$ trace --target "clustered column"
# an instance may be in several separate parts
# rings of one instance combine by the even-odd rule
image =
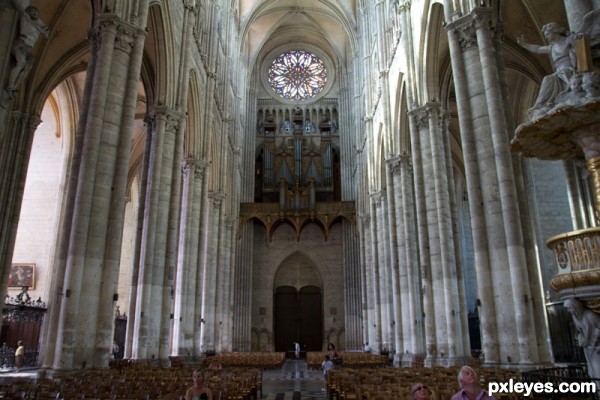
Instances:
[[[199,320],[196,316],[200,313],[196,303],[196,298],[198,283],[201,279],[200,272],[201,258],[199,254],[200,230],[201,201],[202,191],[207,162],[199,161],[193,157],[188,157],[182,167],[183,171],[182,204],[179,249],[176,275],[175,290],[173,344],[172,355],[183,355],[194,354],[194,337],[199,334]]]
[[[465,170],[469,200],[479,298],[478,303],[482,337],[482,346],[487,363],[518,363],[527,364],[549,361],[548,345],[543,336],[543,322],[531,318],[534,303],[543,304],[542,293],[529,283],[529,269],[536,268],[536,261],[529,258],[524,246],[524,236],[517,195],[517,184],[509,150],[508,133],[511,117],[505,109],[503,85],[504,74],[500,65],[495,22],[492,9],[478,8],[468,15],[451,22],[447,26],[457,100],[461,137],[465,158]]]
[[[121,247],[114,243],[121,243],[131,136],[145,33],[144,27],[148,9],[147,1],[141,1],[128,17],[131,23],[113,14],[100,15],[91,35],[91,56],[86,81],[79,128],[76,137],[75,149],[67,197],[70,207],[60,232],[62,244],[55,261],[56,278],[51,285],[57,296],[50,299],[53,305],[47,328],[43,345],[43,366],[61,369],[99,367],[107,364],[112,344],[113,306]]]

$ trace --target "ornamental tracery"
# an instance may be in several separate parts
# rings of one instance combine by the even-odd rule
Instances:
[[[275,58],[268,71],[267,80],[272,90],[284,99],[298,101],[312,99],[322,91],[327,81],[327,70],[322,60],[316,54],[301,50],[291,50],[283,53]]]

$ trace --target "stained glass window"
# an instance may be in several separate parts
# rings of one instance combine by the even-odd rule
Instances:
[[[286,52],[275,58],[268,72],[268,81],[275,93],[286,99],[300,101],[312,98],[322,91],[326,83],[327,77],[327,73],[326,68],[322,60],[314,54],[301,50],[294,50]]]

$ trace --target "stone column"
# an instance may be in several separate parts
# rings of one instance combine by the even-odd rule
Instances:
[[[361,262],[362,266],[361,271],[362,293],[362,322],[363,336],[365,340],[370,342],[373,347],[375,344],[376,338],[372,330],[374,322],[373,309],[373,296],[374,290],[372,276],[373,263],[371,242],[372,230],[371,213],[364,213],[360,216],[361,220],[361,253],[362,257]]]
[[[203,300],[202,309],[202,324],[200,333],[201,337],[201,351],[205,353],[215,351],[216,339],[215,337],[216,331],[215,325],[219,322],[216,319],[216,301],[218,294],[217,282],[218,260],[218,246],[219,242],[222,213],[222,203],[224,196],[222,193],[214,193],[210,198],[210,202],[212,206],[211,214],[208,217],[208,231],[209,235],[207,239],[208,246],[204,268],[204,277],[202,295]]]
[[[345,317],[346,345],[346,350],[360,350],[363,342],[362,322],[361,303],[362,303],[361,276],[359,257],[358,250],[359,244],[355,233],[355,229],[354,225],[344,219],[342,222],[343,244],[344,266],[343,271],[344,287]]]
[[[39,116],[14,111],[6,125],[0,129],[0,197],[2,206],[0,210],[0,271],[8,271],[11,265],[19,218],[27,173],[27,168],[35,131],[41,121]],[[2,273],[0,280],[0,288],[6,289],[7,285],[8,273]],[[4,299],[0,300],[4,304]]]
[[[390,328],[393,335],[395,355],[394,356],[394,364],[399,367],[402,354],[404,351],[404,327],[409,325],[409,320],[404,321],[400,298],[402,292],[408,292],[407,282],[406,277],[401,275],[407,270],[400,271],[400,267],[401,263],[398,259],[401,253],[400,249],[405,245],[398,242],[405,239],[402,230],[402,221],[400,213],[402,209],[400,205],[402,200],[401,195],[400,169],[398,157],[393,157],[386,160],[387,165],[389,201],[390,208],[388,221],[390,228],[393,232],[391,245],[392,263],[391,273],[392,289],[392,298],[393,316],[390,323]]]
[[[437,354],[436,339],[436,321],[434,317],[435,313],[430,260],[429,232],[427,214],[427,208],[425,192],[425,174],[423,168],[424,162],[422,161],[423,155],[421,154],[422,140],[420,132],[423,126],[427,121],[422,118],[418,118],[418,114],[410,114],[410,119],[411,143],[414,179],[414,191],[416,218],[416,232],[418,239],[418,251],[419,257],[415,261],[419,263],[416,268],[421,286],[418,292],[418,296],[423,298],[423,312],[422,316],[424,323],[424,340],[425,360],[428,365],[433,365],[435,361],[435,355]],[[423,138],[428,137],[425,134]]]
[[[218,352],[230,352],[232,348],[232,319],[231,317],[233,292],[232,292],[234,275],[232,261],[232,256],[236,251],[235,232],[235,228],[237,220],[230,215],[225,217],[222,244],[223,251],[221,259],[222,259],[221,265],[222,275],[220,279],[224,283],[219,285],[222,289],[222,293],[220,297],[219,312],[219,341]]]
[[[418,237],[416,226],[417,218],[415,214],[415,188],[411,158],[406,154],[399,156],[400,170],[400,185],[402,196],[402,211],[403,233],[405,245],[399,251],[399,261],[405,264],[400,266],[401,272],[401,281],[403,280],[402,275],[405,275],[407,291],[402,293],[403,314],[408,315],[409,319],[409,324],[405,331],[405,356],[402,360],[403,366],[410,366],[412,361],[412,355],[425,355],[425,329],[423,324],[424,312],[424,302],[421,292],[421,282],[418,252],[419,244],[409,238]],[[407,272],[402,273],[403,269]]]
[[[55,268],[64,279],[55,286],[63,289],[49,319],[55,327],[56,340],[55,345],[46,349],[55,353],[45,363],[52,359],[52,368],[59,369],[102,367],[108,365],[113,338],[114,314],[114,298],[119,263],[131,136],[145,33],[144,29],[148,2],[140,2],[132,24],[113,14],[101,14],[97,20],[95,43],[92,47],[95,58],[88,71],[94,84],[86,84],[85,100],[80,121],[85,132],[81,143],[76,143],[76,156],[80,157],[73,165],[72,176],[77,174],[77,184],[71,181],[69,198],[73,201],[69,226],[63,226],[61,233],[64,242],[68,242],[55,261]],[[113,111],[107,114],[106,109]]]
[[[459,18],[447,25],[457,100],[461,137],[464,154],[479,295],[478,302],[482,336],[482,345],[486,361],[491,363],[528,364],[539,362],[541,358],[538,349],[546,347],[547,343],[542,339],[544,328],[538,319],[530,318],[534,313],[532,299],[541,299],[536,287],[529,285],[530,279],[539,279],[536,261],[528,258],[524,246],[524,236],[516,187],[516,179],[508,144],[508,122],[511,118],[505,109],[503,94],[504,71],[499,66],[499,47],[495,43],[494,35],[497,27],[493,10],[478,7],[469,15]],[[482,187],[495,189],[483,192]]]
[[[169,230],[171,210],[169,206],[173,196],[172,190],[174,161],[176,154],[176,145],[179,123],[183,116],[179,112],[164,106],[155,107],[152,115],[155,121],[152,135],[147,139],[152,141],[149,164],[149,170],[146,191],[145,216],[142,234],[134,327],[133,358],[157,358],[162,355],[160,334],[165,334],[165,321],[151,316],[163,315],[165,303],[171,301],[169,297],[165,298],[168,293],[166,282],[168,278],[167,252],[170,234]]]
[[[459,319],[460,311],[466,307],[458,303],[458,283],[456,279],[456,264],[455,260],[450,192],[447,175],[448,169],[446,165],[452,160],[447,160],[441,126],[442,122],[440,105],[436,103],[429,103],[425,106],[410,112],[417,119],[420,130],[421,142],[419,147],[421,164],[423,175],[424,205],[426,213],[429,249],[430,279],[435,303],[444,305],[433,309],[434,314],[427,318],[435,318],[436,340],[436,355],[431,355],[433,363],[439,362],[448,365],[454,364],[457,357],[462,361],[463,354],[461,325]]]
[[[379,328],[381,337],[382,350],[390,351],[394,346],[391,324],[393,317],[392,284],[392,279],[391,272],[392,266],[390,253],[391,251],[391,234],[388,204],[388,196],[386,190],[381,190],[381,196],[378,200],[378,244],[379,274],[378,279],[380,290],[380,305],[379,310],[381,319]]]
[[[200,197],[204,173],[207,166],[205,162],[201,162],[194,158],[187,158],[183,165],[183,180],[182,203],[179,246],[175,288],[174,317],[173,346],[172,355],[189,355],[194,354],[194,343],[193,338],[196,331],[196,304],[195,299],[197,295],[196,290],[199,276],[197,267],[199,258],[198,244],[199,240],[199,220],[201,204]]]
[[[371,249],[371,265],[369,266],[367,279],[371,282],[371,287],[372,291],[367,294],[370,301],[369,310],[369,325],[368,327],[370,343],[374,352],[379,352],[382,347],[382,334],[381,330],[382,324],[382,314],[386,311],[382,304],[382,283],[380,280],[381,269],[380,260],[382,246],[380,244],[381,234],[380,232],[382,219],[380,215],[381,211],[381,202],[382,200],[380,192],[371,193],[371,207],[370,209],[372,218],[370,227],[371,229],[371,241],[367,244]]]

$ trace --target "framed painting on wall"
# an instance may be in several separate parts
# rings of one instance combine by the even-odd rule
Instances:
[[[29,289],[34,289],[35,279],[35,264],[12,264],[10,273],[8,281],[8,288],[21,288],[26,285]]]

